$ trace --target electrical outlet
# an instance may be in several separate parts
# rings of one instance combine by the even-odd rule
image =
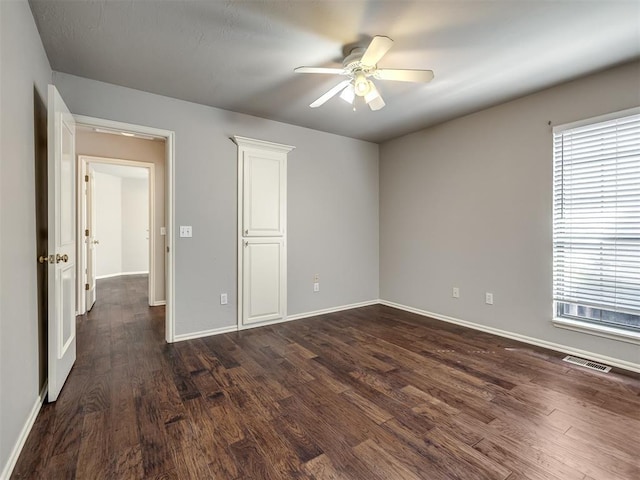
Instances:
[[[460,289],[457,287],[453,287],[452,292],[452,297],[455,298],[459,298],[460,296]]]
[[[485,303],[489,305],[493,305],[494,302],[493,297],[493,293],[491,293],[487,292],[485,295]]]
[[[220,304],[222,305],[226,305],[228,302],[228,298],[226,293],[222,293],[220,296]]]
[[[187,238],[193,237],[192,236],[192,226],[180,226],[179,233],[180,233],[180,237]]]
[[[315,273],[317,274],[314,274],[314,282],[319,282],[319,274]]]
[[[320,287],[319,282],[314,282],[313,286],[313,290],[314,292],[318,292],[320,291]]]

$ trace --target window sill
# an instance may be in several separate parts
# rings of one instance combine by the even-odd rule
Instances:
[[[640,332],[638,332],[610,326],[598,325],[573,319],[561,318],[553,318],[552,322],[556,327],[580,332],[626,342],[640,345]]]

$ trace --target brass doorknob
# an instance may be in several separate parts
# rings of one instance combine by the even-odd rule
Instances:
[[[66,254],[62,255],[58,254],[56,256],[56,263],[58,263],[61,261],[66,263],[68,260],[68,255]]]
[[[38,262],[41,264],[47,263],[49,260],[49,256],[47,255],[40,255],[38,258]]]

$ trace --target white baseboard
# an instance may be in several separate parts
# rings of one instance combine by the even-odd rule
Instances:
[[[144,275],[142,274],[148,275],[150,271],[140,271],[138,272],[123,272],[104,275],[96,276],[96,279],[103,279],[115,277],[119,276],[136,275]]]
[[[347,310],[367,306],[374,305],[380,303],[379,299],[372,300],[356,303],[334,307],[308,312],[291,315],[287,317],[287,320],[297,320],[305,318]]]
[[[30,432],[33,426],[46,397],[48,385],[46,381],[45,384],[36,399],[17,440],[5,465],[0,474],[0,480],[8,480],[10,477]]]
[[[278,320],[243,326],[236,325],[191,333],[185,334],[175,335],[174,342],[187,340],[233,332],[272,325],[330,313],[377,304],[381,302],[377,299],[368,301],[334,307],[308,312],[292,315]]]
[[[184,334],[176,334],[173,341],[176,342],[194,339],[210,336],[233,332],[237,331],[237,325],[232,325],[234,326],[223,327],[207,330]]]
[[[623,369],[640,373],[640,364],[638,364],[567,346],[499,329],[427,311],[385,300],[379,300],[380,304],[450,323],[485,332],[537,346],[560,352],[578,356]]]
[[[244,330],[256,328],[303,319],[320,315],[332,313],[366,306],[378,304],[380,300],[376,299],[373,300],[334,307],[291,315],[285,317],[277,320],[270,321],[247,325],[238,325],[238,330]]]

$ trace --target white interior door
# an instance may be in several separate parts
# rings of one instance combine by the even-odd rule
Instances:
[[[99,241],[95,235],[96,230],[95,227],[95,183],[94,170],[89,163],[87,170],[86,193],[86,225],[89,235],[85,236],[86,248],[87,252],[86,259],[86,311],[90,311],[96,300],[96,273],[95,275],[97,247]]]
[[[239,327],[278,321],[286,318],[286,207],[287,154],[295,147],[235,136],[234,140],[238,146],[238,224],[239,228],[238,275],[239,282],[238,287],[238,319]]]
[[[247,238],[244,243],[243,268],[243,325],[277,320],[285,317],[285,299],[286,277],[284,251],[284,238]]]
[[[49,85],[48,92],[48,221],[49,225],[48,242],[49,263],[48,286],[48,401],[56,400],[75,361],[76,355],[76,276],[75,259],[76,255],[75,182],[75,122],[54,85]]]

